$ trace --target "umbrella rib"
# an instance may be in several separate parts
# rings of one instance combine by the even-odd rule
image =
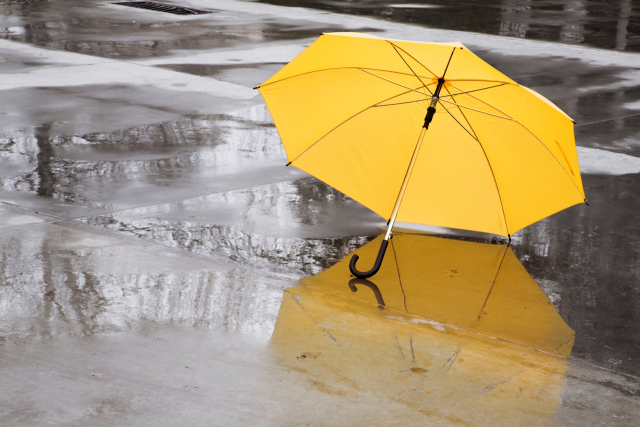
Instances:
[[[513,118],[505,117],[493,114],[479,110],[459,104],[457,103],[444,100],[439,100],[456,106],[460,108],[460,107],[464,108],[484,114],[490,115],[496,117],[511,121],[515,121],[514,120]],[[455,95],[451,95],[452,97]],[[452,98],[452,99],[456,100],[453,98]],[[454,94],[457,95],[459,94]]]
[[[411,103],[422,102],[430,102],[430,99],[426,98],[428,99],[422,99],[418,100],[401,102],[397,103],[387,104],[378,105],[374,105],[374,107],[382,107],[399,105]]]
[[[449,97],[465,94],[471,93],[474,92],[481,91],[502,86],[506,85],[508,83],[501,83],[501,84],[488,87],[484,88],[467,91],[454,94],[445,95],[441,95],[440,98]]]
[[[353,69],[360,70],[365,70],[361,67],[352,66],[354,67],[337,67],[322,69],[314,70],[302,73],[287,77],[268,83],[263,84],[256,87],[258,89],[270,85],[282,82],[283,81],[302,76],[319,72],[337,70]],[[387,70],[383,69],[371,68],[372,70],[404,75],[412,75],[409,73],[402,73],[398,71]]]
[[[505,84],[514,84],[514,82],[504,81],[500,80],[482,79],[457,79],[453,78],[455,79],[446,79],[451,82],[454,81],[467,81],[472,82],[470,81],[479,82],[489,82]]]
[[[447,107],[441,104],[442,108],[451,115],[452,118],[469,134],[472,138],[478,142],[479,142],[476,136],[470,132],[467,128],[458,121],[455,116],[452,115]]]
[[[447,64],[443,73],[443,74],[442,78],[446,77],[445,76],[451,61],[454,53],[455,53],[455,47],[454,47],[451,54]]]
[[[506,245],[505,251],[503,255],[497,271],[493,281],[490,289],[482,307],[479,314],[478,319],[479,320],[481,319],[484,309],[485,308],[489,298],[495,285],[497,278],[501,269],[509,247],[509,245]]]
[[[428,99],[423,99],[411,101],[402,102],[398,103],[388,104],[376,105],[373,107],[382,107],[399,105],[411,103],[422,102],[427,102],[431,101],[427,98]]]
[[[580,195],[583,199],[584,197],[564,166],[550,148],[532,131],[525,125],[505,112],[490,104],[478,98],[473,95],[467,95],[493,108],[503,114],[511,118],[513,121],[521,126],[537,139],[551,154],[561,167]],[[454,88],[459,89],[454,86]]]
[[[360,70],[371,75],[376,77],[394,84],[414,92],[419,93],[419,94],[424,96],[425,94],[415,89],[413,89],[409,87],[385,78],[381,76],[377,75],[366,70],[367,69],[360,68]]]
[[[482,150],[492,175],[494,182],[501,206],[501,209],[503,213],[503,217],[507,234],[510,239],[510,234],[504,206],[498,184],[490,161],[482,143],[480,141],[475,131],[464,113],[460,108],[460,106],[457,107],[471,129],[476,138],[474,138],[478,143]],[[460,123],[447,109],[447,111],[466,131],[466,128],[460,124]],[[445,86],[445,90],[449,93],[451,92]]]
[[[396,47],[393,43],[389,42],[396,52],[411,71],[421,83],[424,88],[428,90],[426,86],[422,80],[415,72],[400,53]],[[430,73],[431,71],[427,69]],[[425,92],[425,97],[427,97]],[[431,94],[431,91],[428,92]]]
[[[413,90],[410,88],[406,88],[410,90],[395,95],[384,100],[380,101],[365,108],[359,111],[348,118],[331,129],[316,141],[309,146],[288,163],[291,164],[296,160],[328,135],[344,124],[346,123],[355,117],[361,114],[380,103],[380,102],[384,102],[389,100],[403,95]]]
[[[427,99],[416,100],[412,101],[408,101],[396,103],[389,104],[375,105],[372,107],[382,107],[400,105],[411,103],[426,102],[430,102],[431,100],[427,98]],[[445,110],[449,110],[455,107],[446,108],[448,107],[442,106]],[[451,104],[456,105],[458,104],[455,104],[451,103]]]
[[[435,77],[439,77],[434,73],[427,67],[410,54],[407,51],[396,45],[387,40],[392,46],[396,47],[400,50],[402,51],[415,61]]]
[[[394,254],[394,258],[396,262],[396,268],[397,270],[400,287],[403,294],[404,300],[405,311],[407,311],[408,312],[406,300],[406,295],[403,288],[401,278],[398,260],[397,255],[395,249],[394,241],[395,240],[391,239],[391,244],[392,250]]]

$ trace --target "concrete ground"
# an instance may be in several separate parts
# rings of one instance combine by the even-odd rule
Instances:
[[[0,426],[299,425],[637,426],[640,421],[640,159],[640,67],[637,4],[624,0],[614,5],[579,2],[494,2],[482,8],[468,2],[421,7],[375,2],[315,2],[270,4],[227,0],[175,2],[215,12],[189,17],[132,8],[101,1],[0,1],[0,400]],[[576,121],[576,139],[588,205],[575,206],[518,232],[508,254],[515,275],[503,301],[496,296],[480,307],[470,297],[458,302],[446,294],[420,294],[421,283],[412,288],[410,267],[400,272],[402,245],[395,254],[400,282],[382,270],[375,287],[343,278],[345,257],[355,250],[369,251],[386,222],[369,210],[286,163],[278,135],[257,91],[252,90],[307,46],[322,31],[363,31],[398,39],[460,42],[515,80],[546,95]],[[468,240],[457,265],[476,259],[478,272],[494,267],[481,263],[484,251],[505,250],[496,237],[426,227],[420,232]],[[468,294],[484,290],[480,272]],[[449,7],[456,18],[438,20]],[[435,239],[438,246],[459,240]],[[422,235],[419,245],[435,241]]]

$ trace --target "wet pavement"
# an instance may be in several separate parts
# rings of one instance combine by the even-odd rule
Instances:
[[[0,1],[0,285],[0,425],[302,425],[582,425],[637,425],[640,414],[640,117],[640,73],[638,7],[634,2],[561,2],[430,3],[433,7],[411,7],[378,2],[305,2],[306,9],[253,2],[191,1],[188,5],[217,13],[186,17],[99,2],[47,1]],[[373,31],[391,38],[442,41],[459,40],[513,79],[546,95],[576,121],[576,138],[588,205],[575,206],[516,233],[510,249],[496,236],[402,224],[382,271],[368,282],[352,282],[345,265],[354,250],[369,260],[385,221],[357,203],[298,170],[288,167],[276,130],[257,91],[251,90],[311,43],[319,31]]]
[[[294,0],[263,0],[267,3],[287,6],[308,7],[329,11],[374,17],[394,22],[411,23],[436,28],[451,29],[510,37],[583,45],[607,49],[636,52],[640,51],[640,5],[632,0],[609,1],[605,0],[592,1],[576,0],[567,1],[557,0],[473,0],[452,2],[443,0],[425,1],[413,1],[409,3],[393,3],[382,0],[337,1],[333,0],[300,1]]]

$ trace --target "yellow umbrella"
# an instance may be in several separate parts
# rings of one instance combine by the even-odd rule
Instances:
[[[322,35],[297,57],[259,87],[282,139],[290,164],[313,175],[389,220],[388,228],[373,269],[365,273],[355,270],[356,254],[350,263],[351,273],[362,278],[375,274],[384,256],[395,221],[480,231],[509,237],[517,231],[549,215],[586,200],[581,180],[574,138],[572,119],[544,97],[518,84],[477,57],[460,43],[424,43],[384,39],[361,33],[331,33]],[[444,112],[434,117],[437,108]]]

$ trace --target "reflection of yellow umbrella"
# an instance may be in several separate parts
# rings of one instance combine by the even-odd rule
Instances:
[[[422,236],[397,234],[391,242],[389,253],[374,281],[350,278],[343,263],[302,281],[303,285],[285,291],[271,343],[280,364],[291,370],[292,375],[323,394],[323,402],[348,401],[353,419],[344,419],[342,425],[391,425],[401,418],[403,425],[542,426],[551,423],[562,392],[567,359],[559,355],[568,355],[573,344],[573,332],[562,320],[550,302],[520,264],[509,247]],[[364,255],[376,252],[378,241],[357,250]],[[371,402],[366,414],[358,413],[358,402]]]
[[[347,261],[343,261],[317,275],[303,279],[302,283],[317,289],[344,294],[401,312],[407,313],[564,356],[568,356],[573,346],[574,333],[559,315],[552,303],[526,271],[509,246],[484,244],[409,234],[397,234],[391,242],[390,256],[386,257],[375,280],[352,279],[344,265]],[[373,255],[377,249],[377,241],[373,241],[357,250],[356,254]]]
[[[516,83],[484,62],[459,43],[422,43],[382,39],[364,34],[336,33],[323,35],[296,58],[259,87],[279,132],[291,164],[315,176],[389,220],[389,226],[376,263],[378,267],[385,252],[394,222],[398,221],[472,230],[507,236],[547,216],[585,200],[579,169],[571,119],[544,97]],[[352,272],[359,277],[370,277],[377,269],[362,274],[356,270],[354,257]],[[437,107],[442,113],[434,116]]]

